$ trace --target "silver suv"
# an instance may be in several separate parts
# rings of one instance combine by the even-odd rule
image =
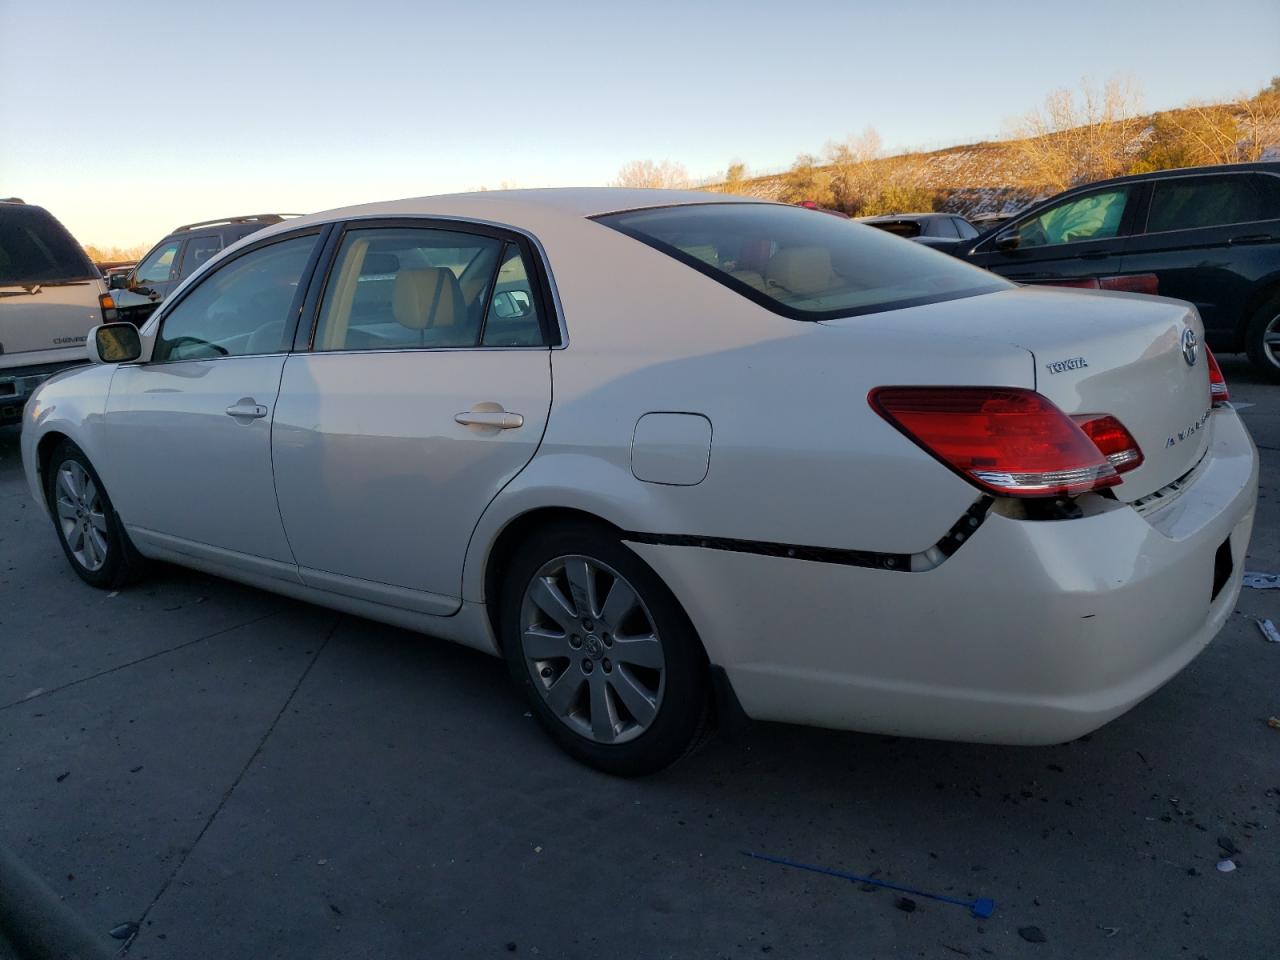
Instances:
[[[19,422],[25,402],[37,385],[61,369],[89,362],[84,345],[88,331],[97,324],[116,319],[114,305],[99,271],[69,232],[45,209],[14,199],[0,200],[0,426]]]

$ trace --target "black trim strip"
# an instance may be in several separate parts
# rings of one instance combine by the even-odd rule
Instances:
[[[773,542],[679,534],[623,532],[622,540],[643,544],[694,547],[717,550],[899,572],[925,572],[936,567],[936,563],[918,571],[911,570],[912,554],[810,546]],[[946,557],[951,557],[983,522],[993,502],[991,497],[982,497],[965,512],[935,546]]]

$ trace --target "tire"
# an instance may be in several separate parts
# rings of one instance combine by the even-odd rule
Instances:
[[[99,589],[116,589],[136,578],[142,572],[144,560],[130,541],[99,477],[83,451],[71,441],[63,441],[54,451],[48,462],[44,477],[46,498],[57,537],[68,560],[76,574],[87,583]]]
[[[504,579],[500,599],[500,623],[504,652],[514,681],[524,691],[535,717],[558,745],[576,759],[603,772],[626,777],[643,776],[665,768],[703,742],[710,728],[710,688],[706,658],[692,625],[672,593],[652,570],[605,527],[574,522],[536,532],[515,550]]]
[[[1280,382],[1280,340],[1275,340],[1268,346],[1267,337],[1280,338],[1280,297],[1273,297],[1258,310],[1251,319],[1246,330],[1246,348],[1249,359],[1258,371],[1272,382]]]

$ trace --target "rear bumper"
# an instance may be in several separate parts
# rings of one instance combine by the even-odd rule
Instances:
[[[87,358],[82,357],[66,362],[37,364],[28,366],[0,367],[0,427],[21,422],[22,412],[26,402],[38,386],[58,372],[88,363]]]
[[[905,573],[688,547],[631,544],[675,590],[699,631],[712,662],[723,667],[745,712],[754,718],[931,738],[1018,744],[1046,744],[1074,739],[1124,712],[1172,678],[1209,643],[1235,607],[1256,503],[1258,464],[1254,446],[1234,410],[1213,411],[1211,445],[1193,480],[1170,503],[1144,515],[1124,503],[1096,498],[1087,516],[1076,520],[1031,522],[992,514],[957,553],[929,572]],[[1214,595],[1215,559],[1225,543],[1232,559],[1230,575]]]

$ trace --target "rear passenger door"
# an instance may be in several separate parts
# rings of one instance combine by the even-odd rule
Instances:
[[[325,290],[303,313],[307,332],[285,363],[273,429],[273,463],[282,519],[305,584],[340,594],[428,614],[449,615],[460,607],[462,567],[470,537],[483,510],[504,485],[528,463],[541,440],[551,401],[550,346],[559,339],[544,272],[528,239],[502,230],[451,222],[412,220],[391,222],[359,221],[334,236]]]
[[[1205,175],[1162,178],[1152,181],[1149,205],[1144,220],[1145,231],[1132,239],[1124,264],[1124,273],[1152,273],[1157,276],[1159,294],[1193,302],[1199,310],[1207,332],[1218,346],[1233,347],[1238,324],[1256,281],[1280,268],[1280,230],[1280,197],[1268,194],[1261,174],[1244,171]]]
[[[984,242],[979,250],[969,257],[971,261],[1015,281],[1025,283],[1049,283],[1118,274],[1121,268],[1126,234],[1131,230],[1136,211],[1139,184],[1120,184],[1078,194],[1019,219]]]

